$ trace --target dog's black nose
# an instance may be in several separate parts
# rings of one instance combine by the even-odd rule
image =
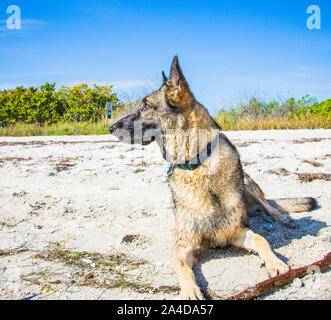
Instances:
[[[109,132],[111,133],[115,132],[117,128],[116,124],[110,127],[109,128]]]

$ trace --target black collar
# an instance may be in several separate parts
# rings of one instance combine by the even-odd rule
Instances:
[[[195,159],[188,161],[182,164],[179,164],[170,166],[170,167],[167,173],[168,176],[171,175],[175,167],[177,167],[183,170],[186,170],[193,171],[200,167],[203,162],[209,157],[211,156],[212,152],[212,144],[210,143],[208,143],[207,147],[201,154],[199,153]]]

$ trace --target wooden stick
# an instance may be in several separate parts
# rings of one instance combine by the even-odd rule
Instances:
[[[296,269],[290,270],[288,272],[261,282],[254,286],[244,290],[238,294],[227,298],[226,300],[251,300],[269,293],[276,289],[284,286],[292,282],[296,278],[302,278],[313,271],[317,271],[317,270],[321,272],[329,268],[331,264],[331,251],[323,259],[310,265]]]
[[[29,251],[30,250],[24,247],[19,247],[17,248],[10,249],[4,250],[0,250],[0,257],[3,256],[8,256],[17,254]]]

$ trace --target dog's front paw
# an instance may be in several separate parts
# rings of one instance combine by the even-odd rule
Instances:
[[[204,300],[204,297],[200,289],[197,285],[189,285],[182,288],[180,294],[180,300]]]
[[[289,268],[284,262],[277,258],[276,258],[271,261],[265,263],[268,273],[270,277],[274,277],[281,274],[285,273],[289,271]]]

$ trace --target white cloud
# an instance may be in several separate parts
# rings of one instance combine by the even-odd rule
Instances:
[[[140,88],[149,87],[154,87],[158,84],[154,81],[148,80],[130,80],[126,81],[114,81],[113,84],[115,89],[120,90],[127,90]]]
[[[90,86],[94,84],[101,86],[113,86],[115,91],[127,91],[142,90],[147,89],[145,90],[153,89],[159,85],[159,83],[155,81],[147,80],[130,80],[124,81],[126,80],[120,81],[93,81],[76,80],[63,83],[57,83],[57,88],[63,85],[70,87],[84,83]],[[11,89],[23,85],[18,83],[0,83],[0,90]],[[33,74],[23,74],[19,77],[37,75],[41,75],[45,73],[37,73]],[[49,74],[48,72],[44,74]],[[61,74],[63,73],[58,73]]]
[[[0,78],[17,78],[36,77],[49,76],[58,75],[64,75],[68,74],[68,72],[60,71],[51,71],[49,72],[45,71],[40,71],[42,72],[23,73],[8,73],[0,74]]]
[[[46,23],[46,22],[41,20],[35,19],[22,19],[22,22],[21,20],[23,27],[24,25],[33,26],[38,26],[45,25]]]
[[[22,86],[22,84],[6,83],[1,84],[0,82],[0,90],[6,90],[13,89],[19,86]]]
[[[281,73],[280,76],[290,77],[301,78],[305,78],[309,79],[313,77],[314,76],[321,76],[329,74],[330,70],[329,68],[325,67],[320,67],[302,66],[298,66],[300,67],[295,67],[290,70],[291,71]]]
[[[291,72],[285,72],[281,75],[288,77],[303,78],[307,78],[309,75],[305,72],[293,71],[289,71]]]
[[[69,87],[83,83],[85,83],[89,85],[91,85],[95,84],[101,86],[114,86],[115,91],[116,90],[132,90],[142,88],[146,88],[155,87],[158,83],[154,81],[148,80],[131,80],[109,81],[86,81],[81,80],[77,81],[71,81],[63,84],[66,86],[70,86]]]
[[[21,29],[16,30],[9,30],[7,27],[7,20],[5,19],[1,20],[0,21],[0,28],[1,36],[5,36],[11,34],[11,33],[20,31],[25,30],[37,29],[47,24],[46,22],[41,20],[35,19],[22,19],[21,22]]]
[[[239,82],[252,83],[256,83],[257,81],[257,79],[251,77],[239,76],[233,75],[235,76],[222,76],[217,78],[220,79],[228,81]]]
[[[23,25],[45,25],[46,23],[46,22],[41,20],[35,19],[21,19],[22,26]],[[7,20],[8,19],[2,19],[4,20],[0,20],[0,24],[5,24],[6,26]]]

